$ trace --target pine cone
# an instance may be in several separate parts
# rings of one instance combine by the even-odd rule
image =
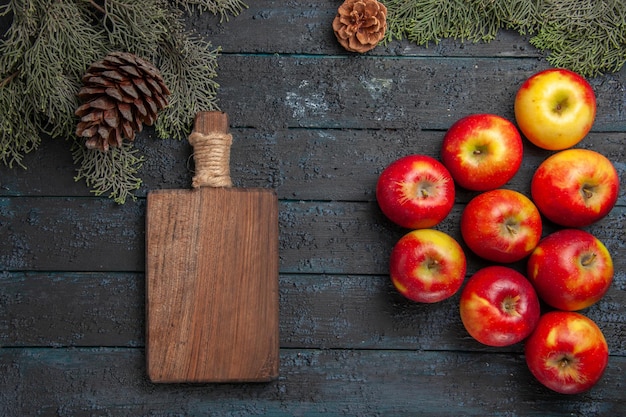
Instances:
[[[136,132],[141,132],[144,125],[152,125],[156,120],[158,111],[167,106],[167,97],[170,93],[162,78],[158,69],[150,63],[130,53],[122,52],[112,52],[102,60],[91,65],[82,79],[83,85],[78,94],[79,98],[85,102],[74,112],[80,119],[76,130],[76,134],[87,139],[85,144],[87,148],[108,151],[110,146],[121,146],[123,139],[134,140]]]
[[[332,24],[335,34],[340,44],[348,51],[363,53],[375,48],[379,41],[383,39],[386,29],[386,21],[387,9],[385,5],[375,0],[347,0],[338,8],[338,12]]]

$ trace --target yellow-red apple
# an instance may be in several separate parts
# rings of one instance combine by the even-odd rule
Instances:
[[[539,210],[546,218],[557,224],[568,227],[583,227],[591,224],[605,217],[617,203],[619,188],[619,177],[615,168],[605,156],[595,151],[583,149],[568,149],[554,154],[541,163],[534,174],[531,183],[531,196]]]
[[[405,228],[413,229],[430,228],[441,222],[450,212],[454,203],[455,191],[453,179],[449,172],[441,162],[429,156],[423,155],[408,155],[394,161],[383,170],[379,177],[376,188],[376,198],[381,211],[393,222]]]
[[[464,280],[466,271],[466,258],[462,248],[457,241],[446,233],[433,229],[420,229],[409,232],[400,239],[393,248],[390,257],[390,277],[393,284],[400,294],[413,301],[425,303],[435,303],[451,297],[459,290]]]
[[[576,73],[566,69],[555,68],[542,71],[531,76],[520,87],[516,95],[514,103],[514,109],[516,121],[523,135],[531,142],[541,148],[551,150],[561,150],[572,147],[583,139],[591,129],[596,116],[596,97],[593,89],[586,79]]]
[[[484,192],[473,198],[466,206],[461,216],[461,233],[466,244],[477,255],[488,260],[501,263],[508,263],[521,260],[532,252],[541,238],[542,230],[542,220],[538,209],[529,198],[517,191],[505,189],[497,189]]]
[[[519,272],[511,268],[503,266],[489,266],[479,270],[471,276],[462,291],[460,298],[460,314],[463,325],[470,335],[476,340],[486,345],[499,347],[512,345],[521,341],[529,336],[534,329],[540,317],[540,306],[538,297],[535,290],[526,277]]]
[[[527,265],[528,277],[535,287],[541,299],[551,306],[558,309],[572,311],[584,309],[594,304],[602,298],[608,290],[612,282],[614,274],[614,268],[612,258],[608,250],[602,242],[589,232],[578,229],[564,229],[555,232],[542,239],[529,257]]]
[[[445,134],[441,150],[442,163],[447,167],[456,183],[463,188],[476,191],[484,191],[499,188],[508,182],[517,172],[521,165],[523,157],[523,146],[521,137],[518,130],[512,122],[500,116],[492,114],[472,114],[456,121]]]
[[[589,390],[600,380],[608,363],[609,355],[607,342],[601,330],[594,321],[579,313],[562,311],[552,311],[543,315],[532,334],[528,338],[525,345],[525,358],[529,369],[539,382],[551,390],[564,394],[576,394]]]

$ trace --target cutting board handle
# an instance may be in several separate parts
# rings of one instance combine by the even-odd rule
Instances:
[[[230,175],[230,150],[232,142],[232,136],[229,132],[229,125],[227,113],[216,111],[198,112],[195,118],[193,130],[189,137],[189,142],[192,146],[195,166],[195,174],[192,180],[192,188],[207,187],[231,187],[232,183]]]

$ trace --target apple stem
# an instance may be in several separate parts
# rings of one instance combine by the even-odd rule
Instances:
[[[517,296],[508,296],[503,300],[502,305],[503,310],[509,315],[519,317],[520,315],[516,308],[517,305],[520,300],[520,295],[515,295]]]
[[[565,356],[558,361],[558,366],[562,369],[566,368],[570,365],[571,361],[569,357]]]
[[[507,224],[506,227],[507,231],[512,235],[516,235],[517,233],[517,228],[515,226]]]
[[[590,253],[592,254],[588,254],[583,257],[582,260],[581,264],[586,267],[592,264],[596,257],[596,254],[594,253]]]
[[[582,192],[585,199],[588,200],[592,198],[594,194],[593,191],[593,187],[589,186],[583,186],[582,188]]]
[[[554,110],[557,114],[561,115],[564,110],[568,107],[568,100],[565,98],[563,98],[563,99],[559,101],[554,109]]]

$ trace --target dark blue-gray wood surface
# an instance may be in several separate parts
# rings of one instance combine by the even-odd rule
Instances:
[[[361,56],[346,53],[336,42],[330,26],[338,1],[256,1],[238,16],[222,22],[207,15],[188,18],[189,27],[221,49],[218,73],[220,108],[229,114],[234,136],[231,165],[235,186],[275,188],[280,198],[280,316],[281,368],[279,380],[265,384],[153,385],[146,380],[144,360],[144,245],[145,193],[156,188],[190,188],[189,144],[156,138],[150,129],[140,135],[136,145],[145,155],[139,199],[120,206],[108,199],[91,196],[84,184],[73,182],[74,170],[67,141],[45,139],[40,149],[24,159],[29,170],[0,168],[0,416],[195,416],[292,415],[565,416],[626,416],[626,324],[626,201],[623,187],[616,207],[607,218],[588,228],[609,246],[616,265],[615,283],[603,300],[583,312],[595,320],[605,333],[612,354],[603,380],[588,393],[568,397],[550,392],[534,380],[525,366],[522,344],[500,349],[484,347],[466,335],[457,313],[458,295],[436,305],[418,305],[399,297],[387,278],[387,257],[395,241],[405,232],[385,219],[376,206],[374,188],[378,174],[395,158],[415,152],[437,157],[444,132],[456,119],[471,113],[491,112],[513,119],[513,99],[518,85],[531,74],[549,66],[538,51],[517,33],[503,32],[488,45],[446,40],[425,48],[397,41]],[[624,185],[626,162],[626,70],[590,80],[598,96],[598,116],[592,132],[579,146],[602,152],[614,162]],[[550,154],[526,142],[523,168],[507,186],[528,194],[532,171]],[[460,240],[458,221],[464,205],[475,194],[459,189],[454,212],[438,227]],[[487,264],[469,253],[469,274]],[[545,233],[557,228],[546,222]],[[523,272],[522,261],[512,266]]]

